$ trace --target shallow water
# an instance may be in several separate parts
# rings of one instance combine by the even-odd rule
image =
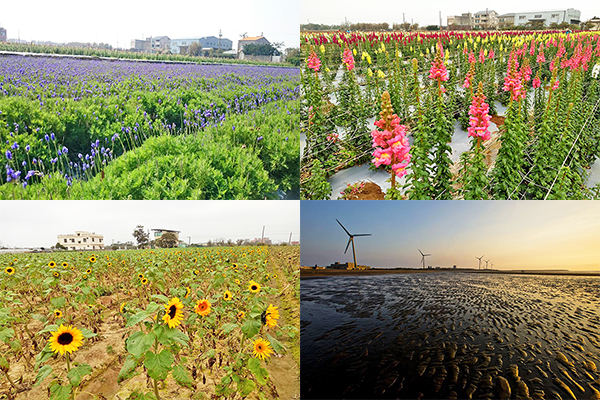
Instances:
[[[512,390],[512,398],[526,387],[533,398],[570,398],[569,394],[552,382],[557,377],[569,386],[578,399],[589,399],[593,395],[588,383],[600,377],[599,373],[585,370],[583,362],[588,359],[600,367],[600,301],[600,279],[591,277],[492,275],[441,272],[433,274],[393,274],[381,276],[353,276],[306,280],[301,281],[301,389],[303,398],[470,398],[499,398],[498,384],[504,376]],[[573,366],[564,365],[556,359],[558,352],[562,352]],[[510,376],[511,365],[518,366],[518,379]],[[567,378],[563,370],[581,386],[583,393]],[[598,383],[592,383],[596,390],[600,390]]]

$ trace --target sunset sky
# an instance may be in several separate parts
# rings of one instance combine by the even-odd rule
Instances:
[[[600,202],[590,201],[414,201],[303,201],[301,205],[301,265],[328,265],[336,261],[353,261],[351,248],[343,255],[349,237],[336,222],[336,217],[352,233],[371,233],[372,237],[355,237],[358,264],[380,267],[421,267],[421,257],[417,249],[433,255],[426,258],[426,265],[446,267],[477,268],[479,261],[475,258],[483,255],[495,269],[559,269],[600,271]]]

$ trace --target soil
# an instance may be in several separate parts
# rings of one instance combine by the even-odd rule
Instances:
[[[369,182],[364,182],[364,186],[358,189],[357,193],[353,195],[348,195],[348,200],[384,200],[384,193],[381,189],[380,186],[372,182],[368,181]]]
[[[491,122],[495,123],[498,127],[502,126],[504,123],[505,117],[503,116],[492,115]]]

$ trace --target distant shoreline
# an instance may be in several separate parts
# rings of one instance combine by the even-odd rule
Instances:
[[[361,276],[372,275],[395,274],[430,273],[439,273],[443,272],[456,273],[470,273],[493,274],[535,275],[552,275],[575,276],[595,276],[600,277],[600,272],[571,271],[561,270],[557,271],[545,270],[489,270],[461,269],[395,269],[347,270],[325,269],[301,269],[300,275],[301,279],[322,278],[337,276]]]

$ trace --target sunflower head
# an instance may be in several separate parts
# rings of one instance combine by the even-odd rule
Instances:
[[[187,299],[191,292],[191,291],[190,287],[186,287],[186,295],[183,297]]]
[[[142,285],[146,285],[148,283],[148,279],[146,278],[142,278],[141,281]]]
[[[256,293],[260,292],[261,286],[256,282],[252,280],[251,280],[249,284],[248,289],[251,293]]]
[[[10,266],[13,266],[14,264],[15,263],[11,261],[7,264]]]
[[[56,318],[61,318],[63,314],[62,313],[60,310],[54,310],[54,314]]]
[[[198,301],[195,307],[195,311],[197,314],[202,316],[206,316],[210,313],[211,309],[211,305],[210,301],[206,299],[201,299],[203,300],[198,300]]]
[[[241,281],[239,279],[235,279],[235,283],[239,285],[240,285]]]
[[[254,342],[253,347],[253,351],[252,355],[255,357],[263,360],[269,357],[273,352],[273,351],[269,342],[261,338],[259,338]]]
[[[97,260],[98,259],[94,256],[91,256],[89,259],[89,260],[91,263],[95,263]]]
[[[60,277],[60,273],[57,271],[55,271],[54,270],[53,275],[55,278],[59,278]]]
[[[108,267],[112,267],[112,263],[110,262],[108,262],[107,265]]]
[[[193,271],[194,275],[196,275],[196,276],[200,274],[200,271],[196,269],[196,270]]]
[[[226,301],[230,301],[232,298],[232,293],[228,290],[226,291],[225,291],[223,295],[223,299]]]
[[[278,307],[276,307],[271,304],[270,304],[265,313],[265,322],[264,324],[272,328],[275,327],[280,316],[279,315]]]
[[[9,275],[13,275],[16,271],[14,267],[10,266],[5,269],[5,273]]]
[[[120,306],[120,313],[124,313],[125,309],[127,303],[125,302],[123,302]]]
[[[238,312],[237,317],[239,319],[243,319],[245,317],[245,313],[243,311],[239,311],[241,312]]]
[[[86,280],[90,277],[86,274],[83,274],[82,277],[83,280]]]
[[[50,261],[48,264],[49,267],[52,268],[56,267],[56,263],[54,261]]]
[[[49,340],[51,350],[56,353],[63,355],[66,353],[71,353],[76,350],[82,345],[83,335],[79,329],[71,326],[65,326],[61,324],[57,331],[53,332],[51,337]]]
[[[86,270],[86,274],[89,274],[87,275],[91,274],[92,270],[93,269],[89,268]]]
[[[163,321],[168,324],[169,328],[173,328],[181,324],[183,317],[183,305],[179,299],[176,297],[171,299],[167,305],[165,305],[165,314],[163,317]]]
[[[144,277],[145,276],[141,273],[139,273],[138,276],[139,279],[143,279]]]
[[[70,265],[66,262],[63,262],[62,265],[63,268],[66,268]]]

